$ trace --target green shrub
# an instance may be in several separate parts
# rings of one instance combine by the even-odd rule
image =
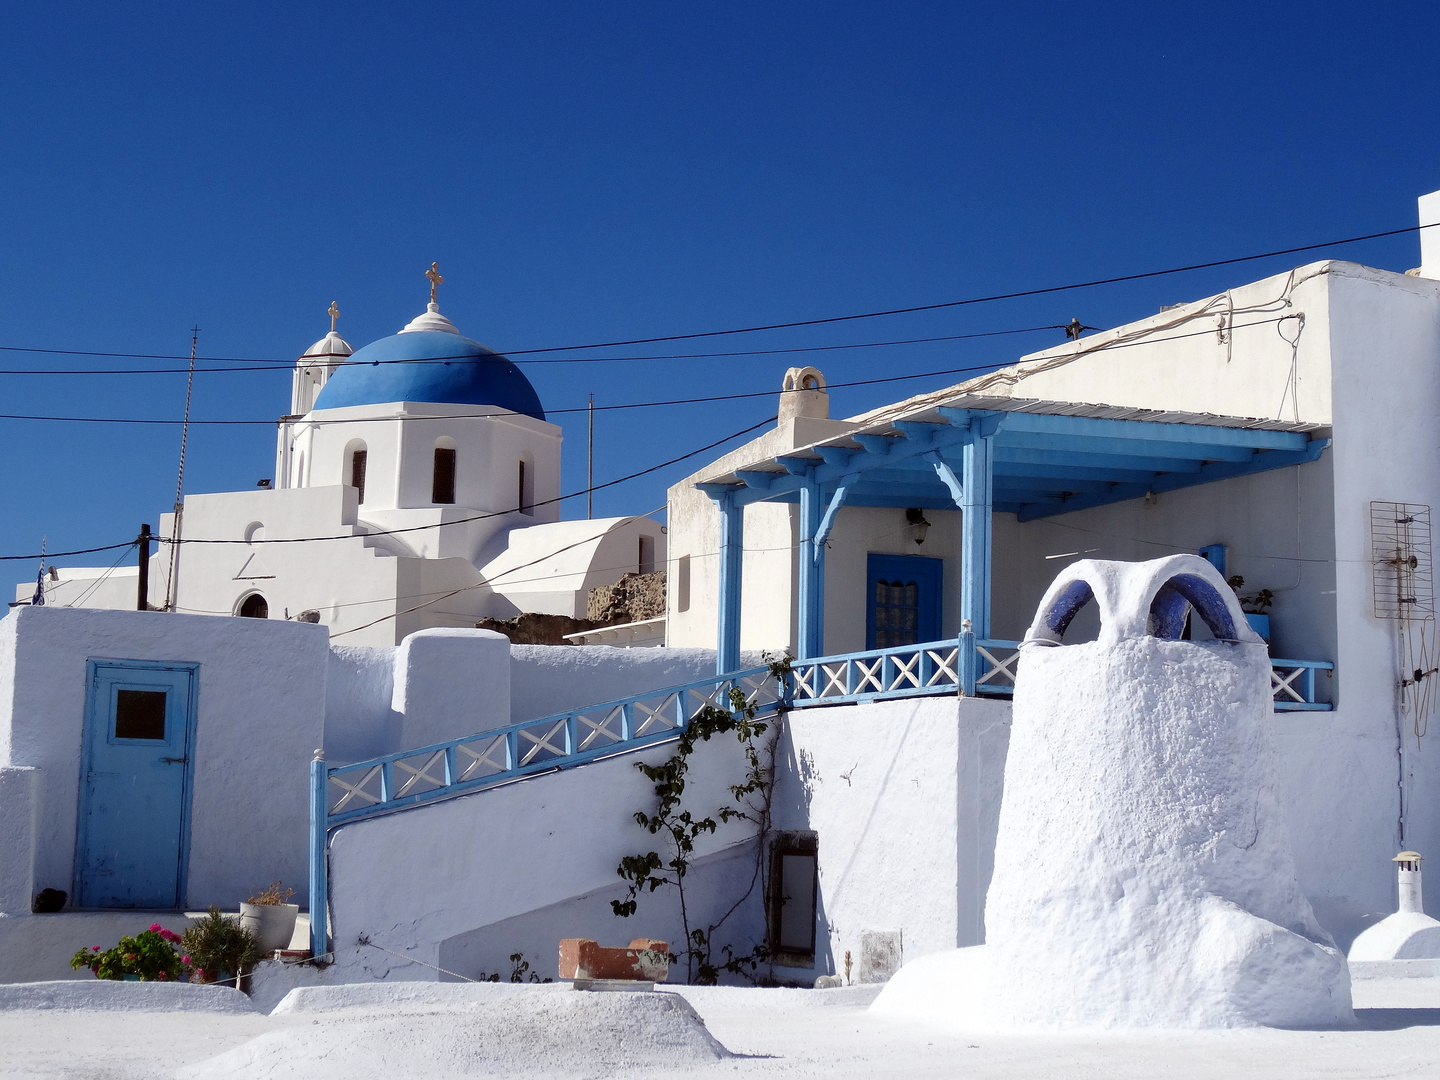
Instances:
[[[194,921],[181,937],[181,945],[197,981],[212,982],[219,979],[247,975],[261,956],[259,941],[255,934],[227,918],[212,904],[204,918]]]

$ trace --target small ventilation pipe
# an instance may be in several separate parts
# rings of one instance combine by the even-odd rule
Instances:
[[[1398,864],[1398,911],[1402,913],[1423,913],[1421,885],[1421,855],[1413,851],[1402,851],[1394,857],[1393,861]]]

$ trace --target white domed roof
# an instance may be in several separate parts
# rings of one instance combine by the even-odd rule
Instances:
[[[459,331],[447,318],[440,314],[438,304],[432,300],[427,306],[427,311],[409,322],[399,333],[407,333],[431,331],[459,335]]]
[[[332,331],[308,348],[301,358],[346,357],[354,352],[353,347],[340,336],[336,331]]]

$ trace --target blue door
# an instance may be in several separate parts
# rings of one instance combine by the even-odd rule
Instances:
[[[90,660],[77,852],[76,893],[80,907],[174,908],[181,906],[188,828],[192,747],[194,736],[196,676],[195,665]]]
[[[877,649],[938,640],[941,636],[940,605],[943,560],[928,557],[869,554],[867,580],[867,649]]]

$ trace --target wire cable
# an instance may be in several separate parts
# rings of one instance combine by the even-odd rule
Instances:
[[[792,390],[760,390],[681,399],[671,399],[593,406],[596,412],[670,407],[733,401],[807,392],[803,387]],[[1012,365],[992,363],[882,377],[827,383],[826,390],[878,385],[975,372],[993,372]],[[84,417],[26,414],[0,414],[0,420],[47,422],[174,426],[181,424],[181,419]],[[1212,328],[1164,337],[1117,342],[1098,341],[1089,347],[1058,358],[1068,362],[1095,351],[1144,346],[1215,333]],[[321,425],[394,422],[395,416],[309,419],[299,417],[284,421],[300,425]],[[221,426],[272,426],[276,420],[192,420],[191,425]],[[431,421],[475,418],[476,414],[445,414],[409,416],[406,421]],[[588,406],[545,410],[547,416],[587,413]],[[1254,322],[1234,324],[1232,330],[1268,324],[1276,320],[1261,320]],[[1176,321],[1182,322],[1194,317],[1193,313]],[[1080,339],[1088,344],[1094,339]]]
[[[1423,225],[1416,225],[1229,258],[1051,286],[926,304],[843,315],[700,332],[527,349],[504,350],[501,355],[511,356],[586,350],[725,336],[822,325],[955,308],[1155,278],[1243,263],[1413,233],[1440,226],[1440,221]],[[185,360],[184,355],[0,346],[0,350],[42,354],[104,356],[123,358]],[[239,362],[276,363],[275,359],[232,357],[223,359]]]

